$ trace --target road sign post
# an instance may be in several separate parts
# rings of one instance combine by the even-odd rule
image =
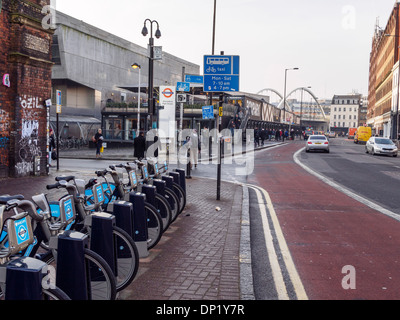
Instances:
[[[186,82],[178,82],[177,85],[177,91],[182,92],[190,92],[190,83]]]
[[[212,55],[210,56],[204,55],[204,92],[214,93],[215,92],[219,93],[219,133],[222,129],[223,105],[223,92],[234,92],[239,91],[240,65],[240,56],[227,56],[223,55],[218,56]],[[222,164],[222,159],[223,137],[218,137],[219,148],[218,157],[217,188],[217,200],[221,200],[221,186]]]
[[[204,56],[204,92],[232,92],[239,91],[240,63],[240,56]]]
[[[62,91],[58,90],[56,92],[56,141],[57,147],[56,145],[57,153],[57,171],[58,171],[60,167],[59,162],[60,157],[59,148],[59,114],[63,113],[62,112]]]
[[[202,111],[203,120],[210,120],[214,119],[214,110],[213,106],[203,106]]]

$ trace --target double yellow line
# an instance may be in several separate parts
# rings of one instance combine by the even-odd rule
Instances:
[[[281,268],[275,248],[272,230],[274,230],[279,247],[282,256],[291,281],[298,300],[309,300],[293,261],[279,222],[271,200],[269,194],[263,189],[257,186],[252,185],[248,185],[248,187],[254,190],[257,196],[258,201],[261,214],[266,245],[267,250],[275,286],[277,291],[279,300],[289,300],[289,296],[287,290]],[[270,226],[268,219],[268,211],[272,222],[272,226]]]

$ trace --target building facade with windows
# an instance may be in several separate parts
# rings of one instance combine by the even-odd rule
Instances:
[[[53,64],[52,73],[53,107],[55,104],[56,90],[62,91],[62,112],[60,116],[60,137],[65,138],[70,136],[88,139],[102,126],[104,130],[104,134],[111,139],[125,137],[136,129],[138,114],[138,99],[141,99],[141,111],[142,127],[147,116],[149,53],[147,49],[63,13],[57,11],[56,28],[53,38]],[[188,74],[198,75],[200,71],[200,66],[163,51],[161,60],[154,61],[154,88],[164,85],[173,85],[182,80],[183,71]],[[51,121],[54,126],[56,116],[54,106],[51,110]],[[139,70],[131,67],[136,63],[141,67],[139,84]],[[140,87],[140,96],[138,92]]]
[[[332,100],[330,115],[330,131],[335,132],[339,134],[347,134],[350,128],[356,128],[359,126],[360,112],[360,105],[364,105],[363,104],[362,94],[352,94],[350,95],[335,95]]]
[[[399,45],[400,27],[399,23],[400,11],[400,3],[396,1],[390,16],[385,28],[381,29],[377,22],[372,41],[372,47],[370,55],[369,80],[368,105],[367,114],[367,124],[372,127],[373,133],[383,136],[389,136],[393,139],[398,139],[398,133],[393,131],[397,126],[398,118],[398,114],[393,113],[393,90],[395,87],[394,80],[395,76],[394,71],[394,66],[399,60]]]

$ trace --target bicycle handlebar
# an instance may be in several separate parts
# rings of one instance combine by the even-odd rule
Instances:
[[[5,211],[9,211],[15,208],[20,208],[24,211],[35,220],[38,221],[43,221],[44,217],[43,216],[38,214],[36,210],[36,207],[32,201],[26,200],[25,199],[23,195],[18,195],[12,196],[6,195],[8,196],[1,196],[0,199],[0,204],[4,205],[6,206]]]
[[[47,185],[46,188],[47,190],[58,189],[60,187],[60,183],[58,181],[58,183],[50,185]]]
[[[18,207],[25,211],[35,220],[39,222],[43,221],[44,220],[44,216],[37,213],[36,207],[32,201],[26,200],[19,200],[17,203]]]
[[[66,182],[68,181],[63,180],[59,182],[58,182],[55,184],[51,185],[47,185],[46,188],[49,190],[61,188],[64,188],[68,190],[70,195],[72,195],[75,203],[79,203],[80,202],[80,198],[78,197],[79,193],[77,187],[73,184]]]
[[[103,177],[108,173],[109,173],[111,172],[107,169],[106,169],[102,171],[95,171],[95,174],[99,177]]]
[[[0,197],[0,204],[7,205],[7,203],[13,200],[23,200],[24,198],[24,196],[22,195],[17,195],[13,196],[7,195],[5,195]]]
[[[55,180],[58,181],[66,181],[68,182],[72,180],[75,180],[75,176],[58,176],[60,177],[56,177]]]

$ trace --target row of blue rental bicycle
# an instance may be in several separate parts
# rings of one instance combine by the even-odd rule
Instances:
[[[46,194],[39,194],[28,200],[22,195],[0,195],[0,224],[2,231],[0,238],[0,299],[9,300],[116,300],[118,292],[126,288],[136,277],[139,266],[139,259],[149,255],[149,251],[157,245],[163,234],[187,206],[185,170],[168,171],[168,163],[159,164],[155,158],[125,164],[113,165],[102,171],[95,172],[97,177],[87,181],[71,176],[61,176],[56,178],[56,183],[47,186],[47,190],[58,189],[61,193],[58,201],[49,201]]]

